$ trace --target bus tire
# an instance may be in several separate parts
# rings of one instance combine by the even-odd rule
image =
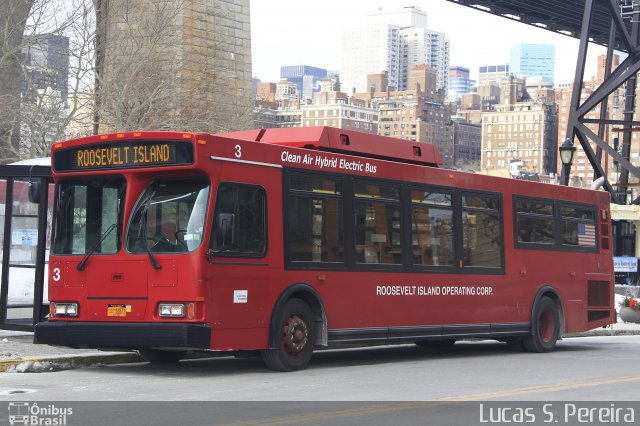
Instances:
[[[291,298],[284,304],[275,317],[272,326],[272,332],[270,348],[260,352],[263,361],[268,368],[278,371],[292,371],[304,369],[308,364],[312,356],[316,339],[316,330],[313,312],[307,303],[298,298]]]
[[[552,351],[555,347],[555,345],[560,333],[560,314],[557,304],[550,298],[544,295],[540,300],[536,307],[532,317],[533,334],[522,338],[522,343],[526,351],[539,353]]]
[[[147,361],[153,364],[169,364],[176,363],[182,359],[185,355],[187,351],[173,351],[163,350],[148,348],[143,348],[138,350],[139,354]]]

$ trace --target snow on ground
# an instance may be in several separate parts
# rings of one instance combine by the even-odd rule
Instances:
[[[619,312],[621,304],[622,304],[625,297],[624,295],[616,294],[615,297],[615,307],[617,312]]]
[[[621,286],[626,289],[624,294],[615,294],[615,310],[619,313],[621,307],[624,301],[625,297],[630,296],[637,298],[639,298],[638,295],[640,292],[640,287],[636,286]],[[616,284],[617,289],[621,288]]]
[[[74,363],[70,361],[35,361],[29,360],[27,361],[21,362],[15,365],[11,365],[6,371],[8,373],[41,372],[47,371],[66,370],[73,368]]]
[[[33,303],[34,291],[35,269],[29,268],[23,268],[11,267],[9,273],[8,305],[21,305],[25,304],[30,305]],[[48,304],[48,287],[47,283],[48,279],[48,265],[45,263],[44,282],[44,302]],[[0,266],[0,274],[2,270]]]

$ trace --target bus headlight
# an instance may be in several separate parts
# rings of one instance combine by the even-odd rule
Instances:
[[[185,304],[170,304],[164,303],[159,305],[159,317],[185,317]]]
[[[74,317],[78,316],[78,303],[53,303],[53,307],[54,307],[53,311],[55,316],[67,316]]]

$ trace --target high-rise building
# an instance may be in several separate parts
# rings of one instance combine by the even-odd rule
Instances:
[[[21,52],[24,70],[21,80],[21,100],[20,113],[21,117],[19,154],[21,158],[29,158],[46,155],[52,142],[64,138],[64,117],[68,108],[69,60],[69,41],[68,37],[52,34],[40,34],[28,37]]]
[[[510,75],[509,64],[502,64],[498,65],[479,66],[478,84],[483,84],[492,82],[496,82],[502,78],[508,77]]]
[[[452,101],[456,101],[460,99],[462,95],[468,93],[474,85],[475,81],[470,79],[470,69],[460,66],[453,66],[449,68],[449,84],[448,99]]]
[[[275,127],[281,128],[288,127],[329,126],[376,134],[378,126],[378,110],[370,107],[364,101],[351,97],[345,93],[338,91],[337,80],[328,78],[318,82],[319,91],[313,93],[313,99],[301,105],[297,97],[295,84],[284,79],[278,83],[260,83],[254,114],[256,126],[264,128]],[[273,101],[269,102],[270,97]]]
[[[429,49],[428,60],[426,64],[437,70],[437,89],[442,90],[446,99],[448,90],[448,72],[450,57],[450,44],[444,33],[436,31],[428,31],[428,43]]]
[[[395,25],[383,24],[374,24],[365,28],[348,30],[342,33],[341,65],[340,70],[341,90],[347,93],[361,93],[370,90],[366,86],[368,74],[376,74],[386,71],[388,76],[389,86],[398,87],[399,81],[399,66],[400,48],[398,40],[399,29]]]
[[[453,163],[455,167],[468,171],[480,171],[481,147],[481,140],[482,128],[480,124],[474,124],[460,118],[453,117]]]
[[[597,59],[597,71],[596,80],[601,82],[605,80],[606,68],[606,55],[599,55]],[[619,55],[613,55],[612,60],[612,66],[611,73],[619,65],[620,59]]]
[[[519,77],[525,77],[529,80],[534,81],[554,82],[555,45],[533,44],[519,44],[511,48],[510,53],[510,67],[513,74]]]
[[[524,79],[511,76],[499,80],[500,96],[500,103],[493,106],[493,110],[482,112],[482,137],[481,168],[482,172],[509,171],[513,177],[551,175],[556,173],[558,122],[558,108],[552,93],[545,97],[541,95],[532,100],[524,86]],[[497,83],[489,83],[486,85],[494,85]]]
[[[423,142],[435,144],[442,157],[445,167],[453,167],[453,128],[451,124],[451,110],[448,105],[443,103],[443,92],[436,89],[437,79],[437,73],[431,66],[421,65],[410,70],[407,85],[407,90],[397,90],[389,86],[385,86],[386,81],[383,74],[369,75],[368,82],[376,89],[354,95],[370,104],[379,110],[379,119],[378,134],[416,142]]]
[[[386,9],[380,8],[376,11],[372,12],[367,15],[367,22],[372,23],[378,23],[393,24],[399,27],[404,28],[412,27],[427,29],[427,13],[418,7],[412,6],[408,6],[395,9]]]
[[[339,92],[332,92],[339,95],[337,98],[329,92],[319,92],[314,95],[314,102],[307,105],[302,105],[300,109],[302,113],[302,127],[319,126],[329,126],[349,130],[354,130],[367,133],[376,134],[378,127],[378,111],[358,103],[350,102],[346,99],[346,94]]]
[[[557,105],[552,102],[538,102],[527,101],[497,105],[495,111],[482,113],[482,153],[481,166],[483,171],[489,171],[499,169],[509,170],[512,163],[517,162],[528,172],[547,175],[556,173],[558,122]]]
[[[500,88],[500,104],[505,105],[510,105],[529,100],[529,95],[526,89],[524,78],[518,78],[513,75],[510,75],[506,78],[501,79],[497,82]]]
[[[299,100],[299,96],[297,91],[297,87],[294,83],[287,80],[282,80],[276,84],[275,102],[278,108],[284,108],[299,107],[300,103]]]
[[[327,71],[326,69],[314,67],[306,65],[293,65],[291,66],[281,66],[280,71],[280,78],[293,82],[296,86],[301,100],[309,100],[313,98],[313,93],[319,91],[318,81],[327,78]]]
[[[400,55],[398,85],[394,87],[398,90],[403,90],[412,89],[408,87],[408,78],[409,70],[417,66],[430,64],[431,59],[429,39],[429,32],[426,28],[416,27],[407,27],[399,30]]]
[[[22,76],[21,89],[24,99],[33,96],[32,91],[50,89],[58,91],[62,100],[66,103],[68,96],[69,63],[69,41],[68,37],[52,34],[41,34],[29,37],[26,46],[22,50],[23,62],[27,73]]]
[[[446,92],[448,88],[449,42],[444,33],[430,30],[426,27],[427,17],[426,12],[417,7],[405,7],[392,10],[379,10],[367,16],[367,26],[343,32],[340,77],[342,84],[342,90],[348,93],[363,93],[371,90],[366,85],[366,75],[371,74],[379,74],[386,71],[389,87],[398,90],[408,90],[408,72],[418,65],[428,65],[437,71],[437,89]]]
[[[484,66],[480,67],[479,71],[479,82],[475,89],[480,98],[480,108],[484,111],[489,111],[494,110],[497,104],[511,104],[525,100],[527,95],[525,82],[525,78],[516,78],[513,74],[509,73],[509,65]]]

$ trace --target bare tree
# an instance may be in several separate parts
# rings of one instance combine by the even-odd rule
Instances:
[[[21,65],[20,55],[23,35],[34,0],[5,0],[0,15],[0,148],[0,158],[14,159],[18,149],[20,137],[19,127],[20,113],[20,87]]]
[[[9,0],[10,5],[14,6],[14,18],[8,19],[4,14],[5,22],[0,38],[4,43],[0,55],[0,74],[5,77],[0,85],[0,100],[3,106],[0,110],[0,151],[2,156],[0,162],[5,163],[21,158],[48,155],[50,143],[65,137],[65,129],[80,118],[78,103],[83,90],[89,93],[93,83],[90,76],[93,70],[93,40],[95,32],[95,15],[91,0],[25,0],[19,1]],[[50,63],[53,56],[59,60],[54,66]]]
[[[200,1],[187,0],[4,0],[0,14],[0,164],[20,158],[46,155],[53,141],[100,132],[136,130],[173,130],[219,132],[250,127],[252,122],[250,39],[248,35],[248,13],[243,15],[221,10],[232,3],[225,0]],[[242,35],[228,46],[216,32],[240,27]],[[54,48],[66,62],[53,66],[43,58]],[[232,7],[248,11],[248,0],[237,0]],[[51,40],[60,43],[52,47]]]
[[[67,111],[64,121],[60,122],[61,128],[66,132],[66,136],[78,137],[94,134],[94,128],[96,105],[96,41],[97,37],[96,28],[96,13],[93,0],[72,0],[71,6],[75,13],[73,23],[66,32],[69,39],[69,97]]]
[[[108,41],[102,45],[104,66],[99,69],[97,84],[99,88],[99,113],[100,131],[120,131],[144,129],[170,129],[175,127],[174,107],[177,95],[175,89],[181,77],[178,67],[179,61],[172,49],[180,43],[173,23],[184,9],[184,3],[180,1],[172,2],[161,1],[148,3],[143,1],[127,0],[119,2],[109,2],[109,11],[104,11],[105,19],[99,23],[99,34]]]
[[[480,160],[458,159],[455,163],[454,169],[473,173],[477,172],[481,170],[480,164]]]
[[[250,73],[247,84],[238,75],[237,67],[240,62],[234,52],[218,48],[224,44],[214,36],[213,11],[203,10],[208,2],[197,2],[185,0],[111,0],[108,4],[109,10],[99,10],[98,14],[106,17],[99,23],[98,34],[107,41],[98,50],[104,52],[104,67],[99,67],[98,79],[100,132],[144,129],[218,132],[248,127],[251,123],[252,107],[250,96]],[[230,108],[230,100],[244,98],[233,85],[245,84],[249,93],[245,95],[246,103],[238,102],[237,108]]]

